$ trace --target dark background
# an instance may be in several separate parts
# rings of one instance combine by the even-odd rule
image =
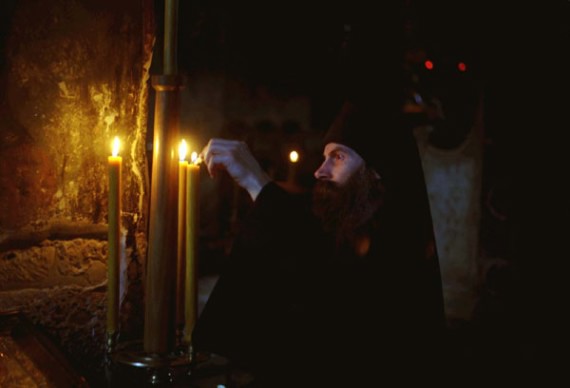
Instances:
[[[222,71],[228,75],[246,80],[251,85],[263,85],[277,95],[308,95],[314,100],[314,127],[321,130],[328,122],[330,113],[327,107],[334,106],[355,73],[363,72],[363,77],[384,81],[390,77],[381,69],[388,69],[396,44],[407,50],[422,49],[436,65],[430,76],[431,87],[451,82],[455,63],[462,60],[468,67],[468,76],[486,91],[486,131],[497,141],[508,148],[514,137],[528,142],[537,132],[537,125],[561,107],[563,92],[567,87],[565,66],[568,43],[569,4],[566,0],[514,2],[432,0],[428,1],[402,0],[387,2],[348,1],[335,3],[297,0],[268,2],[253,0],[235,2],[226,0],[179,2],[179,62],[181,71],[190,73],[202,69]],[[163,1],[156,3],[158,24],[162,22]],[[557,136],[551,125],[539,125],[551,134]],[[157,37],[158,53],[162,39]],[[522,120],[521,113],[530,116]]]

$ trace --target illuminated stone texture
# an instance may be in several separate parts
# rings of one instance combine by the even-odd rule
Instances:
[[[79,368],[102,362],[106,309],[108,180],[107,163],[113,137],[120,136],[123,146],[123,193],[122,242],[125,254],[121,264],[121,293],[129,314],[121,317],[123,327],[135,332],[141,330],[141,275],[145,257],[146,223],[145,207],[148,182],[146,146],[148,106],[148,80],[154,34],[152,1],[127,1],[55,0],[50,2],[40,1],[3,2],[0,7],[3,37],[0,67],[0,244],[0,310],[19,309],[53,336]]]

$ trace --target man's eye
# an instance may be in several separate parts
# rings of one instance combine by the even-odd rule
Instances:
[[[340,161],[346,160],[345,159],[345,155],[341,154],[342,153],[338,153],[334,155],[335,159],[335,160]]]

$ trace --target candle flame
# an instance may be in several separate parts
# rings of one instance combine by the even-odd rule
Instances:
[[[120,142],[118,137],[116,136],[115,135],[112,145],[112,156],[116,157],[118,154],[120,147]]]
[[[179,147],[179,155],[180,161],[184,161],[186,158],[188,148],[185,140],[182,140]]]
[[[297,151],[294,150],[290,152],[289,157],[290,161],[293,163],[294,163],[298,162],[299,158],[299,155]]]
[[[192,163],[197,165],[198,164],[202,161],[200,160],[202,159],[198,158],[198,153],[194,151],[194,152],[191,153],[191,161]]]

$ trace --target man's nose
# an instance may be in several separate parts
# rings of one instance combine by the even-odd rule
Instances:
[[[315,178],[319,180],[327,180],[331,178],[331,175],[329,169],[326,164],[325,160],[314,173]]]

